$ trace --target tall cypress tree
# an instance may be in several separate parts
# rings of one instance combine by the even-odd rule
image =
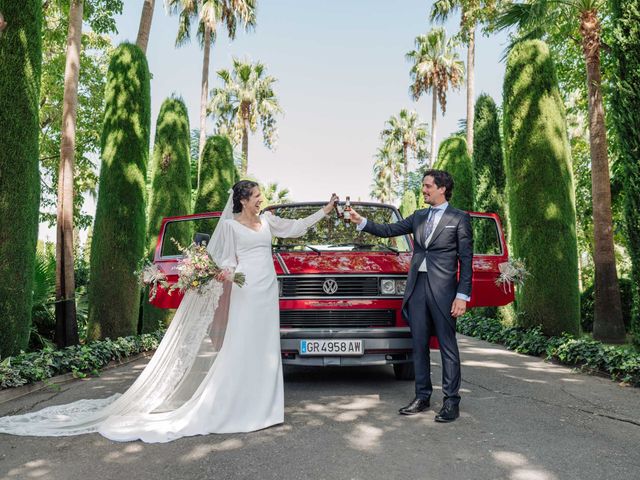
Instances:
[[[460,209],[469,211],[473,210],[473,177],[472,162],[467,150],[466,140],[460,136],[451,136],[442,142],[439,148],[438,155],[434,168],[444,170],[450,173],[454,180],[454,188],[452,197],[449,201],[453,207]]]
[[[505,205],[505,192],[506,180],[498,115],[495,103],[489,95],[482,93],[475,104],[474,129],[473,167],[474,181],[474,211],[498,213],[502,221],[506,225]],[[474,243],[477,247],[476,252],[485,252],[485,246],[494,243],[495,234],[484,229],[479,229],[475,232]]]
[[[506,180],[498,114],[496,105],[493,99],[488,94],[481,94],[478,99],[475,106],[474,127],[473,169],[474,177],[474,208],[478,211],[498,213],[503,221],[505,220],[505,200],[504,196],[505,192]]]
[[[146,188],[145,183],[149,150],[150,120],[150,75],[146,58],[138,46],[126,43],[115,49],[110,60],[105,91],[105,109],[101,142],[101,166],[98,197],[91,248],[89,298],[89,334],[91,338],[116,337],[136,333],[140,298],[139,289],[133,273],[139,260],[143,256],[145,247],[145,212]]]
[[[151,189],[149,203],[147,226],[147,257],[152,258],[154,253],[161,224],[164,217],[189,214],[191,209],[190,131],[189,127],[188,112],[183,100],[178,98],[169,98],[163,102],[157,119],[155,140],[151,165]],[[169,310],[156,308],[148,302],[148,298],[144,298],[142,332],[151,332],[157,329],[162,323],[166,323],[172,315]],[[189,221],[176,224],[181,230],[172,229],[172,235],[183,245],[190,244],[191,234]]]
[[[635,343],[640,344],[640,158],[640,92],[637,87],[640,83],[640,0],[611,0],[614,30],[613,53],[616,60],[616,88],[612,88],[612,111],[620,147],[620,163],[623,175],[627,245],[632,265],[632,292],[633,302],[631,324],[632,337]]]
[[[509,54],[503,88],[503,111],[506,169],[508,188],[508,203],[514,256],[524,259],[531,274],[517,295],[517,309],[521,314],[518,321],[524,326],[541,325],[546,334],[557,335],[563,332],[578,333],[580,316],[579,299],[575,208],[572,169],[565,116],[554,64],[546,43],[537,40],[524,42],[515,46]]]
[[[38,0],[27,0],[20,2],[13,0],[0,0],[0,11],[5,18],[0,35],[0,279],[0,357],[12,355],[27,347],[31,323],[32,288],[34,272],[38,226],[40,191],[39,162],[39,103],[42,54],[41,48],[42,2]]]
[[[238,180],[238,174],[233,157],[233,148],[227,136],[215,135],[207,139],[203,152],[200,183],[200,187],[196,194],[194,213],[221,211],[224,207],[229,195],[228,191]],[[208,230],[202,233],[211,233],[216,222],[212,222],[207,226],[199,227]]]

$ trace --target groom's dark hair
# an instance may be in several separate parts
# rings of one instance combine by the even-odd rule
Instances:
[[[423,181],[426,176],[430,176],[434,178],[434,182],[438,188],[445,187],[445,197],[448,202],[450,200],[453,192],[454,185],[454,181],[452,175],[446,171],[435,169],[427,169],[424,173],[422,179]]]
[[[243,204],[242,206],[241,200],[245,200],[250,198],[255,187],[259,187],[259,184],[253,181],[247,180],[242,180],[233,185],[233,213],[238,213],[242,212]]]

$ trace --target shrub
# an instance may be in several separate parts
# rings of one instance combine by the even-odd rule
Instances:
[[[640,386],[640,353],[632,349],[622,347],[605,345],[590,338],[576,338],[569,334],[564,334],[560,336],[548,337],[543,334],[540,326],[526,329],[521,327],[504,327],[499,320],[468,314],[457,320],[457,329],[459,333],[479,338],[494,343],[502,343],[508,348],[520,353],[539,356],[544,355],[549,359],[553,359],[566,364],[577,366],[585,370],[608,374],[614,380],[618,380],[636,386]]]
[[[48,347],[36,352],[26,353],[22,352],[14,357],[8,357],[0,363],[0,389],[20,386],[29,383],[45,380],[54,376],[72,372],[77,377],[85,377],[88,373],[98,374],[100,369],[112,361],[120,361],[125,358],[142,352],[156,350],[165,331],[159,330],[150,334],[118,338],[114,340],[108,339],[60,349],[53,347]]]

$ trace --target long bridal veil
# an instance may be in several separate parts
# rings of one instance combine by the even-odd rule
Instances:
[[[48,407],[36,412],[0,418],[0,433],[41,436],[65,436],[97,432],[115,440],[140,438],[138,430],[147,430],[155,424],[163,434],[151,441],[168,441],[173,439],[168,431],[171,427],[167,423],[179,423],[189,412],[181,412],[188,403],[202,394],[201,385],[211,370],[215,369],[215,360],[223,344],[228,315],[231,287],[229,282],[210,281],[204,294],[187,291],[158,348],[147,366],[131,386],[122,394],[117,394],[101,399],[84,399],[68,404]],[[224,220],[232,218],[232,189],[228,200],[207,248],[216,262],[220,265],[225,247],[224,229],[220,227]]]

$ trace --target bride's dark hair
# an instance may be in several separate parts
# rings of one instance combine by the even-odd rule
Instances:
[[[242,200],[246,200],[250,198],[255,187],[259,187],[259,184],[253,181],[247,180],[242,180],[233,185],[233,213],[240,213],[243,207],[241,201]]]

